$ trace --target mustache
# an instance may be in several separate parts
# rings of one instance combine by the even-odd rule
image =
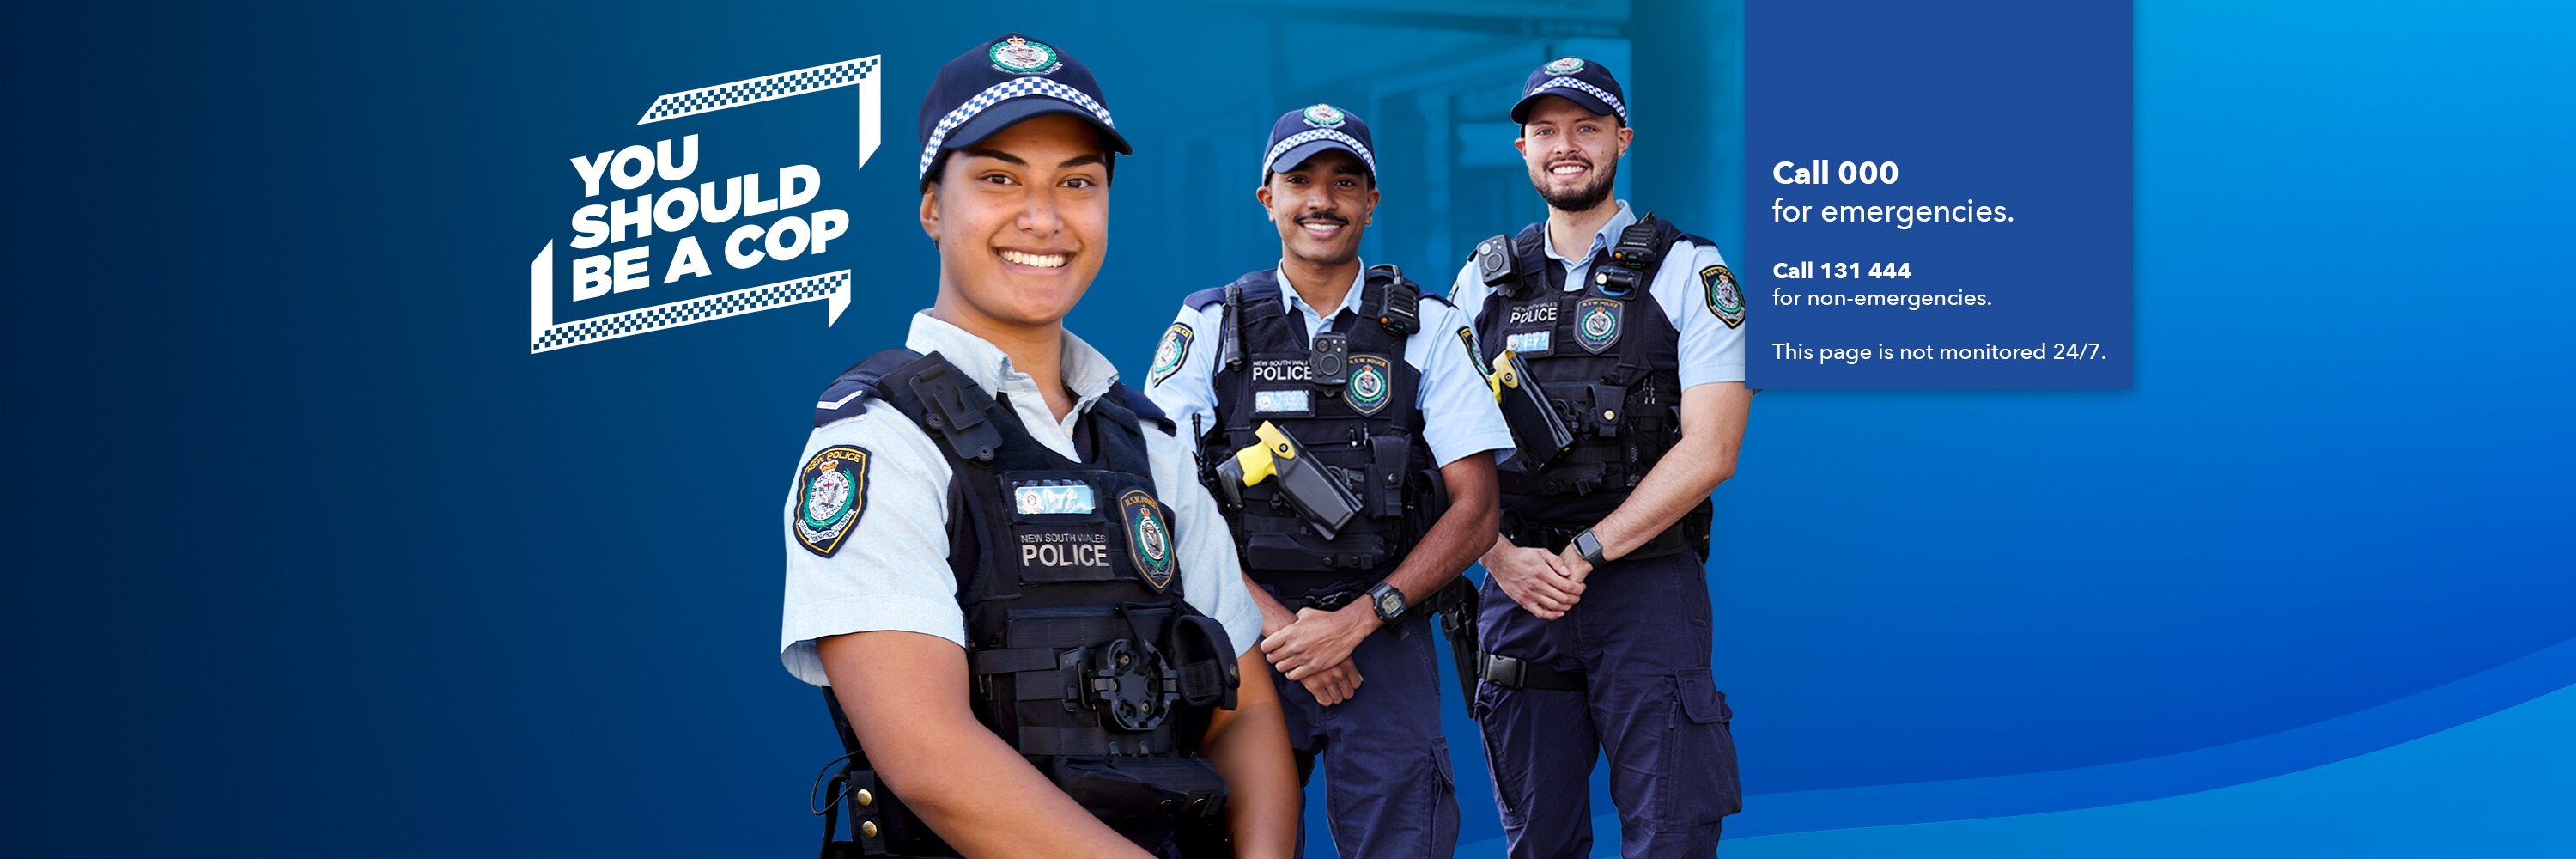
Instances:
[[[1347,226],[1350,222],[1348,218],[1336,214],[1319,212],[1302,215],[1295,219],[1297,223],[1321,222]]]

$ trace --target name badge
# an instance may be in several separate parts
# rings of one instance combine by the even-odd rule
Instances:
[[[1255,392],[1255,407],[1257,413],[1268,414],[1278,414],[1282,413],[1301,414],[1310,410],[1310,390],[1294,389],[1292,390],[1267,390]]]
[[[1506,339],[1506,349],[1524,354],[1546,354],[1551,350],[1553,330],[1539,330],[1509,334]]]
[[[1015,509],[1022,515],[1082,514],[1094,513],[1096,506],[1094,490],[1087,482],[1045,480],[1016,484],[1013,491]]]

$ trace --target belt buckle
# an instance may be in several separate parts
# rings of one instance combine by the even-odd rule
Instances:
[[[1526,663],[1518,658],[1487,654],[1483,671],[1484,679],[1497,685],[1508,688],[1520,688],[1524,682],[1523,670]]]

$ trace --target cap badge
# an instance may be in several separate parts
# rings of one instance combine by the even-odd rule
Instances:
[[[1303,113],[1304,121],[1311,126],[1325,128],[1339,127],[1345,121],[1346,115],[1343,111],[1328,104],[1318,103],[1305,109]]]
[[[1015,74],[1048,74],[1062,67],[1057,52],[1047,45],[1018,36],[1012,36],[991,46],[988,54],[993,66],[1000,71]]]
[[[1573,57],[1565,57],[1550,62],[1543,66],[1543,70],[1551,74],[1570,74],[1581,70],[1585,64],[1583,60]]]

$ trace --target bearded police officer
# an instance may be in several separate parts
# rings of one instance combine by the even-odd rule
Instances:
[[[1477,364],[1469,319],[1388,267],[1364,267],[1356,251],[1379,197],[1369,131],[1358,115],[1318,103],[1278,118],[1264,150],[1262,183],[1255,195],[1281,238],[1278,264],[1189,297],[1156,351],[1146,391],[1177,422],[1200,434],[1202,467],[1225,509],[1262,615],[1261,628],[1303,773],[1322,757],[1334,844],[1343,857],[1447,857],[1455,847],[1458,819],[1446,746],[1441,733],[1429,599],[1446,587],[1493,542],[1498,514],[1494,451],[1509,449],[1510,437]]]
[[[1094,278],[1105,252],[1108,192],[1115,156],[1129,151],[1090,72],[1046,42],[1013,33],[972,50],[941,68],[921,111],[921,222],[941,259],[936,304],[914,318],[906,346],[863,360],[824,391],[785,512],[787,568],[781,659],[798,678],[822,686],[851,753],[825,794],[849,818],[850,842],[826,833],[825,855],[1102,856],[1220,855],[1285,856],[1293,849],[1298,791],[1273,687],[1238,679],[1267,667],[1250,648],[1260,628],[1214,502],[1191,472],[1189,446],[1148,400],[1119,383],[1111,362],[1060,325]]]
[[[1568,56],[1530,74],[1511,113],[1530,180],[1550,207],[1546,221],[1484,242],[1456,280],[1452,299],[1473,318],[1519,449],[1502,467],[1503,535],[1485,555],[1481,725],[1512,857],[1590,856],[1589,775],[1597,754],[1607,752],[1626,856],[1713,855],[1723,817],[1740,808],[1728,706],[1711,679],[1711,610],[1704,572],[1715,487],[1732,475],[1746,419],[1741,294],[1714,244],[1611,198],[1618,161],[1634,140],[1621,87],[1605,68]]]

